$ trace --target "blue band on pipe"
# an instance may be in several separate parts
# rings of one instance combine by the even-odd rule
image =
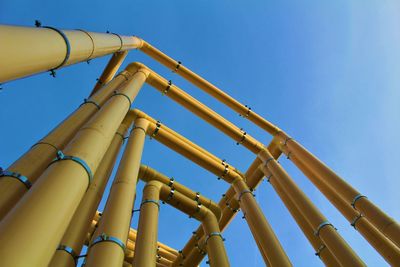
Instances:
[[[66,55],[63,61],[56,67],[51,69],[50,71],[53,71],[63,66],[68,60],[70,56],[71,48],[70,43],[66,35],[60,30],[53,27],[48,26],[44,26],[41,28],[47,28],[55,31],[61,35],[65,42],[66,46]]]
[[[76,263],[76,260],[78,256],[72,248],[68,246],[64,245],[59,245],[56,250],[59,250],[64,251],[71,255],[73,258]]]
[[[98,243],[103,242],[111,242],[117,244],[119,246],[125,251],[125,246],[124,242],[123,242],[119,239],[115,237],[109,236],[104,233],[101,234],[101,235],[94,239],[93,243],[89,246],[91,247]]]
[[[0,177],[8,176],[11,177],[15,178],[21,182],[25,185],[27,189],[30,189],[32,185],[32,184],[27,177],[22,175],[18,173],[5,170],[0,170]]]
[[[71,160],[77,163],[83,167],[87,173],[88,175],[89,180],[89,184],[91,183],[93,178],[93,174],[90,168],[87,163],[83,160],[77,157],[64,155],[62,151],[59,150],[57,153],[57,158],[53,160],[50,164],[52,164],[58,161],[65,160]]]

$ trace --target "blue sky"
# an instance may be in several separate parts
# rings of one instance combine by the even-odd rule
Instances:
[[[399,197],[400,127],[400,75],[400,32],[400,3],[394,0],[368,1],[310,1],[238,1],[120,1],[116,4],[109,1],[38,1],[5,0],[0,2],[0,23],[33,26],[35,18],[41,20],[43,24],[64,29],[80,28],[100,32],[110,31],[122,34],[138,35],[198,73],[285,130],[395,219],[400,220]],[[45,73],[5,84],[0,94],[0,119],[3,125],[0,137],[0,166],[7,167],[77,107],[91,90],[108,59],[103,58],[61,69],[55,79]],[[134,107],[141,109],[245,172],[255,156],[160,93],[146,85],[134,103]],[[146,140],[143,162],[197,191],[217,201],[229,185],[153,140]],[[256,193],[258,201],[295,266],[322,266],[311,247],[269,184],[263,183]],[[301,173],[286,159],[282,157],[281,162],[295,180],[369,266],[385,266],[385,262]],[[142,62],[179,86],[263,142],[268,143],[271,137],[139,51],[131,51],[124,65],[135,60]],[[238,215],[225,232],[227,252],[233,266],[265,266],[245,222]],[[180,250],[199,223],[164,205],[160,215],[159,240]],[[138,188],[137,207],[141,196],[142,184]],[[137,214],[133,220],[133,227],[137,222]]]

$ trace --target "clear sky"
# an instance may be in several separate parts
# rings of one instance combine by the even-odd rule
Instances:
[[[207,0],[199,1],[43,1],[1,0],[0,5],[0,23],[33,26],[35,18],[41,20],[43,24],[64,29],[83,29],[102,32],[109,31],[129,35],[138,35],[201,75],[285,130],[395,219],[399,220],[400,132],[400,49],[400,2],[395,0],[279,1],[211,1]],[[0,118],[2,125],[0,140],[0,166],[8,166],[76,108],[89,93],[109,58],[103,58],[72,66],[58,71],[57,79],[46,73],[5,84],[0,94]],[[245,171],[255,157],[250,152],[152,88],[146,84],[133,105],[146,112],[241,170]],[[154,140],[147,140],[142,162],[217,201],[229,186],[211,174],[178,155]],[[286,251],[295,266],[322,266],[320,261],[269,184],[264,181],[256,192],[257,199]],[[385,262],[301,173],[283,156],[280,161],[293,178],[334,225],[339,232],[369,266],[386,266]],[[271,137],[139,51],[132,51],[125,62],[141,61],[175,83],[263,142],[268,143]],[[238,215],[224,233],[226,248],[233,266],[265,266],[245,221]],[[162,206],[160,217],[159,240],[177,249],[181,249],[198,225],[196,221],[167,206]],[[142,183],[138,189],[136,207],[140,203]],[[138,215],[134,215],[132,226],[136,227]]]

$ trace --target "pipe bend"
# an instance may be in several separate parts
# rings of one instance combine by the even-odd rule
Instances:
[[[126,68],[125,67],[125,71],[129,72],[132,75],[142,69],[143,69],[149,72],[150,74],[150,71],[148,67],[143,64],[139,62],[133,62],[129,64],[128,64]]]

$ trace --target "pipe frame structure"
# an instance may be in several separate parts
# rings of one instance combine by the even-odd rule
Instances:
[[[139,69],[128,82],[118,90],[102,108],[89,122],[84,125],[62,153],[68,158],[59,158],[47,168],[35,185],[0,223],[0,265],[8,266],[17,265],[33,265],[42,266],[48,264],[72,217],[90,183],[91,173],[95,172],[118,127],[121,123],[125,115],[129,111],[132,101],[136,96],[147,77],[147,72]],[[42,248],[35,245],[45,237],[49,239]],[[23,249],[25,252],[24,257],[17,257],[14,253]],[[27,222],[36,230],[32,231],[25,227]],[[31,242],[22,242],[28,238]],[[60,208],[65,213],[59,214]]]
[[[160,199],[171,205],[192,217],[202,222],[204,230],[208,236],[207,244],[210,261],[210,266],[219,266],[223,267],[230,266],[227,257],[224,247],[222,237],[219,230],[217,218],[210,210],[201,205],[196,201],[189,198],[182,194],[178,191],[174,191],[172,197],[170,187],[156,180],[148,181],[143,191],[143,199],[141,205],[141,212],[139,220],[138,233],[133,265],[146,267],[155,266],[156,260],[157,221],[159,207],[159,201]]]
[[[160,127],[150,122],[148,130],[148,135],[151,135],[155,139],[209,171],[217,175],[222,179],[232,184],[236,194],[242,199],[241,204],[242,209],[247,215],[250,229],[254,237],[257,241],[260,251],[266,255],[271,264],[275,264],[278,266],[291,266],[290,262],[273,231],[271,227],[262,213],[252,194],[248,194],[246,193],[251,192],[244,181],[242,176],[234,171],[230,171],[231,166],[221,164],[220,162],[214,160],[198,150],[191,144],[177,138],[175,135],[171,134],[162,127]],[[273,246],[270,245],[272,242]]]
[[[276,137],[281,138],[281,145],[290,147],[290,151],[287,152],[288,158],[292,153],[297,155],[299,159],[299,166],[304,165],[302,171],[311,173],[326,183],[319,187],[327,186],[333,188],[338,186],[342,189],[337,196],[326,196],[333,203],[333,199],[341,199],[348,202],[359,214],[359,218],[353,222],[358,226],[362,224],[367,231],[373,229],[379,230],[383,234],[390,239],[383,250],[391,246],[392,242],[400,246],[400,226],[393,220],[366,198],[344,181],[320,161],[313,155],[302,147],[278,128],[254,112],[248,107],[241,104],[227,94],[188,69],[182,66],[181,62],[176,62],[144,41],[136,37],[129,37],[127,42],[132,44],[135,48],[139,47],[141,50],[155,58],[163,64],[167,66],[176,63],[174,72],[179,72],[182,76],[236,111]],[[183,100],[183,105],[204,119],[207,117],[204,114],[212,115],[210,123],[224,132],[233,138],[238,137],[237,127],[230,123],[207,107],[201,103],[193,104],[196,99],[189,97],[185,97],[185,93],[179,93],[178,89],[178,98],[173,99],[179,103]],[[54,68],[49,69],[52,71],[64,65],[72,64],[80,55],[74,55],[70,58],[68,34],[51,27],[44,27],[40,30],[50,30],[60,35],[64,40],[67,49],[65,58],[61,63]],[[241,137],[238,143],[243,143],[250,150],[255,153],[265,151],[262,145],[260,146],[245,132],[241,132]],[[234,185],[237,181],[237,187],[239,191],[239,200],[247,183],[242,184],[243,180],[239,178],[236,180],[230,180]],[[154,75],[155,79],[148,81],[165,85],[166,81]],[[371,241],[378,236],[382,240],[377,231],[369,231]],[[93,48],[89,58],[92,56],[95,50],[93,37],[89,33],[79,30],[89,36],[93,44]],[[120,46],[119,51],[123,49],[124,41],[121,36],[115,34],[120,40]],[[170,92],[173,87],[169,85],[164,89],[164,93]],[[20,174],[19,179],[23,181],[24,176],[19,173],[14,175]],[[151,74],[152,72],[147,69],[143,71]],[[229,167],[224,169],[229,172]],[[203,114],[201,110],[206,111]],[[379,246],[383,245],[375,243]]]
[[[97,227],[94,234],[94,238],[91,242],[86,259],[86,264],[88,267],[93,266],[117,266],[122,264],[125,256],[125,248],[128,237],[129,230],[136,191],[136,184],[137,184],[141,158],[145,140],[148,123],[145,119],[139,119],[134,122],[134,127],[131,132],[121,160],[112,186],[110,191],[102,218]],[[105,236],[108,238],[103,238]]]
[[[130,73],[123,71],[94,95],[80,105],[73,113],[50,132],[50,133],[35,144],[22,156],[7,168],[8,171],[24,176],[29,182],[29,187],[13,176],[3,173],[0,178],[0,220],[15,206],[22,197],[35,183],[39,177],[46,169],[57,155],[57,151],[63,150],[76,134],[81,127],[87,123],[92,116],[96,114],[105,103],[113,96],[113,92],[120,86],[124,86],[127,80],[131,78]]]
[[[124,142],[124,137],[130,126],[130,122],[125,118],[115,135],[94,176],[93,182],[91,183],[73,217],[62,239],[58,248],[53,256],[49,266],[60,267],[71,267],[76,266],[76,257],[81,250],[87,237],[88,230],[92,223],[93,219],[98,220],[99,215],[96,211],[101,199],[117,158],[119,150]],[[92,230],[89,230],[90,234],[93,234],[94,226]]]
[[[211,83],[184,66],[181,62],[173,59],[165,54],[142,39],[138,38],[140,42],[139,49],[143,52],[182,77],[211,96],[253,123],[273,136],[280,137],[283,144],[290,143],[299,150],[295,151],[303,156],[300,159],[318,174],[321,178],[333,187],[339,186],[342,188],[341,193],[348,203],[361,212],[374,226],[400,248],[400,225],[393,219],[347,183],[330,169],[316,157],[298,144],[284,132],[279,128],[252,110],[251,107],[242,104],[226,93]]]

